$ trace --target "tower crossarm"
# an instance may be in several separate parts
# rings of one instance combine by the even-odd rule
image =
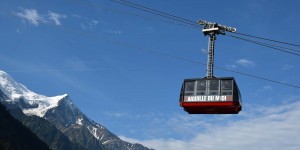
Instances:
[[[203,29],[202,30],[203,32],[214,31],[218,34],[225,34],[225,30],[227,32],[236,32],[236,28],[231,27],[223,25],[213,22],[209,22],[202,20],[198,20],[198,24],[203,25]]]

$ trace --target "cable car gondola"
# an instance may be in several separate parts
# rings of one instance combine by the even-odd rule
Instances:
[[[241,96],[237,85],[233,77],[223,77],[221,78],[207,78],[189,79],[185,79],[183,83],[180,95],[180,106],[184,107],[184,110],[190,114],[238,114],[241,109],[242,109],[241,104]]]
[[[206,35],[209,35],[209,43],[208,48],[209,48],[207,68],[207,75],[205,78],[189,79],[185,79],[183,82],[180,94],[180,106],[184,108],[184,110],[190,114],[237,114],[241,111],[242,107],[242,101],[240,92],[234,77],[222,77],[218,78],[213,76],[214,54],[214,43],[217,34],[225,34],[225,31],[231,32],[235,32],[237,29],[214,23],[208,22],[200,20],[197,22],[203,26],[202,32]]]

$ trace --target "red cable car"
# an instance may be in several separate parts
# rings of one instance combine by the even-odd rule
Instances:
[[[193,79],[185,79],[182,86],[180,96],[180,106],[182,106],[187,113],[192,114],[237,114],[241,111],[242,107],[242,102],[240,93],[237,85],[233,77],[227,77],[217,78],[213,76],[214,56],[214,43],[216,39],[216,34],[221,34],[225,35],[225,31],[232,32],[236,32],[236,29],[215,23],[199,20],[198,23],[203,26],[202,32],[203,32],[205,36],[209,34],[208,52],[207,77],[203,78]]]
[[[242,107],[242,101],[240,93],[237,85],[233,77],[224,77],[222,78],[209,78],[189,79],[185,79],[183,83],[180,95],[180,106],[184,107],[184,110],[190,114],[237,114],[241,111]]]

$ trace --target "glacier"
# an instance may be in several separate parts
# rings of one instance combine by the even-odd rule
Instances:
[[[21,108],[24,114],[29,115],[35,115],[41,117],[43,117],[48,110],[50,109],[58,106],[59,101],[68,96],[69,95],[65,94],[57,96],[49,97],[39,94],[36,93],[30,90],[25,86],[20,83],[16,82],[12,77],[5,72],[1,70],[0,71],[0,88],[10,99],[6,100],[6,102],[11,103],[17,103],[21,100],[27,104],[30,108],[22,107]]]

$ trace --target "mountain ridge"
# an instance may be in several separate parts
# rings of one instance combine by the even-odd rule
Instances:
[[[5,106],[1,103],[0,104],[0,149],[3,150],[7,149],[22,150],[33,150],[31,149],[47,150],[49,149],[45,142],[44,142],[28,128],[24,126],[21,122],[16,119],[6,110]],[[2,95],[0,98],[3,99]]]
[[[84,147],[70,141],[68,137],[65,135],[52,124],[50,122],[43,118],[34,115],[28,116],[24,114],[20,108],[14,108],[16,109],[11,109],[9,112],[25,126],[28,128],[39,137],[42,141],[48,145],[50,149],[55,150],[67,150],[65,149],[72,150],[85,150],[85,148]]]
[[[41,117],[45,116],[44,115],[48,110],[57,106],[59,101],[63,98],[69,95],[65,94],[57,96],[49,97],[42,95],[36,93],[30,90],[25,86],[22,84],[17,82],[9,75],[5,72],[1,70],[0,71],[0,89],[4,94],[10,98],[5,101],[8,103],[17,103],[21,104],[19,105],[23,112],[24,113],[28,115],[35,115]],[[25,108],[30,107],[30,110]]]
[[[72,101],[69,95],[65,94],[59,96],[49,97],[42,95],[36,93],[31,91],[25,86],[17,82],[9,75],[3,71],[0,71],[0,89],[3,94],[7,96],[1,101],[4,103],[11,109],[20,108],[25,115],[30,116],[35,116],[43,118],[48,121],[53,125],[66,136],[67,136],[72,143],[77,143],[87,149],[96,150],[102,149],[139,150],[148,150],[150,149],[139,144],[133,144],[122,140],[117,136],[112,133],[100,124],[93,121],[80,111],[80,110]]]

